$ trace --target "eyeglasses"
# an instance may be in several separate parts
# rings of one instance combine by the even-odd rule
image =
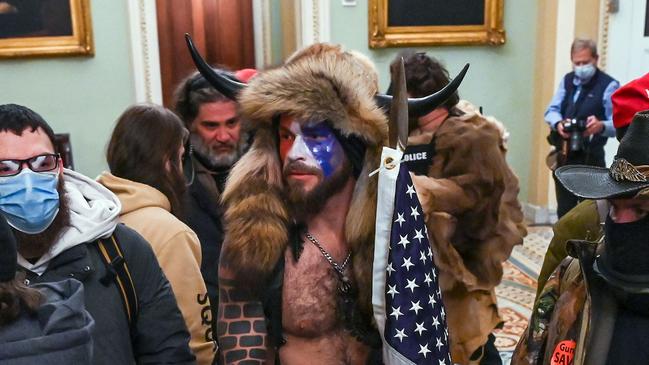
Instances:
[[[21,172],[25,163],[29,168],[29,169],[35,172],[46,172],[55,170],[59,164],[60,154],[42,154],[28,159],[20,160],[15,159],[11,160],[0,160],[0,177],[4,177],[15,176]]]

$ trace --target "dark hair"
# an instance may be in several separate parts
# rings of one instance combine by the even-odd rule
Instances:
[[[6,282],[0,282],[0,328],[11,323],[21,316],[20,315],[25,312],[30,314],[35,312],[43,302],[44,298],[42,294],[36,289],[30,288],[23,284],[24,274],[18,274],[13,280]]]
[[[170,201],[172,214],[180,216],[182,209],[182,196],[185,190],[185,183],[178,153],[188,137],[188,131],[184,128],[180,119],[171,111],[161,106],[145,104],[130,106],[118,119],[107,149],[107,161],[112,174],[119,177],[151,186],[163,193]]]
[[[416,98],[423,97],[434,93],[440,90],[445,86],[450,83],[450,77],[448,72],[444,66],[436,59],[427,55],[423,52],[405,51],[397,55],[390,66],[391,73],[396,72],[399,61],[403,56],[406,81],[406,87],[410,96]],[[448,109],[454,107],[459,101],[459,95],[457,91],[446,101],[441,105]]]
[[[186,127],[189,129],[192,122],[197,116],[201,105],[206,103],[217,102],[227,102],[231,100],[213,88],[199,72],[195,72],[184,79],[175,90],[173,100],[173,104],[174,110],[177,114],[184,122]],[[235,76],[222,70],[218,70],[229,76],[235,79]]]
[[[39,127],[43,130],[49,138],[51,143],[54,145],[55,141],[55,136],[53,130],[45,120],[37,113],[27,107],[15,104],[5,104],[0,106],[0,132],[11,132],[22,137],[22,133],[29,128],[31,132],[35,132]]]

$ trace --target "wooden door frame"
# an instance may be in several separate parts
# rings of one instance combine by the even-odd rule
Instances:
[[[319,42],[329,42],[331,33],[330,4],[330,0],[300,0],[295,2],[299,10],[300,20],[296,34],[298,39],[297,48],[302,48],[311,44]],[[272,65],[276,55],[272,54],[271,44],[272,38],[270,8],[269,0],[253,0],[253,22],[255,50],[255,60],[257,69],[263,69]]]
[[[156,0],[130,0],[128,3],[128,8],[133,79],[136,102],[141,103],[145,102],[150,103],[163,104],[158,40]]]

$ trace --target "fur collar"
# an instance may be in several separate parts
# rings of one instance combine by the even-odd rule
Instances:
[[[260,294],[278,260],[282,257],[288,244],[290,219],[286,203],[282,198],[283,185],[274,120],[281,113],[290,113],[305,121],[326,119],[345,136],[354,135],[362,139],[367,146],[362,172],[356,184],[346,222],[346,238],[351,248],[354,275],[359,291],[361,308],[371,316],[371,288],[377,181],[376,177],[371,178],[367,175],[378,167],[382,147],[387,139],[387,118],[375,103],[373,98],[377,90],[377,75],[370,62],[358,54],[342,51],[340,47],[322,44],[316,44],[292,56],[282,67],[262,72],[254,78],[239,98],[243,118],[249,124],[245,127],[257,130],[252,147],[233,168],[226,184],[223,199],[226,206],[225,221],[226,232],[220,262],[231,270],[239,286],[249,288],[256,294]]]

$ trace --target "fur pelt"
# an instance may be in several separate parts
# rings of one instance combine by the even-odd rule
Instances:
[[[362,171],[356,183],[346,222],[346,239],[352,250],[354,276],[360,292],[360,304],[371,314],[371,281],[376,201],[377,179],[368,177],[369,173],[378,167],[382,147],[387,138],[387,118],[375,103],[373,97],[377,90],[377,75],[371,63],[365,58],[332,45],[317,44],[296,53],[281,67],[260,73],[250,83],[240,96],[239,101],[243,119],[249,123],[246,128],[255,129],[255,139],[251,148],[232,169],[222,198],[226,206],[225,221],[226,233],[221,255],[221,264],[230,270],[239,286],[250,289],[257,295],[287,247],[291,220],[286,202],[282,197],[283,183],[277,143],[277,131],[273,121],[281,114],[292,114],[301,122],[327,120],[344,136],[354,135],[363,140],[367,147]]]
[[[469,358],[474,351],[486,342],[488,334],[502,321],[498,314],[494,290],[495,286],[499,284],[503,274],[503,262],[509,257],[514,246],[522,243],[526,231],[522,209],[517,199],[518,181],[505,160],[506,147],[505,140],[507,134],[502,124],[491,118],[485,118],[465,102],[457,105],[467,114],[447,118],[435,133],[435,151],[428,176],[414,176],[413,180],[424,211],[437,266],[440,271],[440,284],[447,313],[453,359],[459,363],[470,364]],[[414,131],[408,141],[415,144],[430,143],[433,134]],[[466,320],[469,313],[472,317],[471,321]]]

